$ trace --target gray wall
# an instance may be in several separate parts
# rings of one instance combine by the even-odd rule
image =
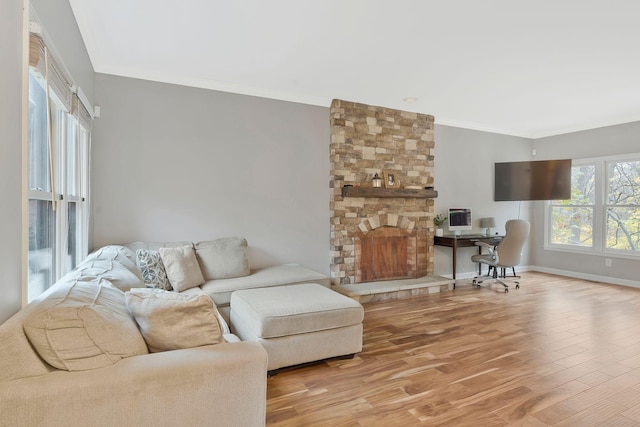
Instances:
[[[22,0],[1,0],[0,5],[0,58],[2,58],[2,77],[0,81],[0,160],[1,179],[0,184],[0,199],[2,203],[0,210],[0,235],[3,239],[0,247],[0,324],[21,308],[22,296],[22,254],[24,249],[21,235],[22,223],[22,194],[21,190],[22,174],[21,132],[22,114],[22,60],[23,56],[22,41],[22,18],[23,4]]]
[[[640,153],[640,121],[619,125],[537,139],[534,143],[534,147],[537,151],[536,159],[554,159],[567,158],[576,159],[636,153]],[[540,226],[536,231],[532,245],[532,252],[533,260],[539,270],[557,273],[570,274],[575,276],[617,283],[636,285],[640,284],[638,273],[640,269],[640,260],[618,258],[610,254],[602,255],[588,255],[548,250],[544,250],[544,230]],[[543,224],[545,204],[540,203],[535,206],[533,213],[533,222]],[[612,267],[605,267],[605,258],[612,258]]]
[[[102,115],[95,123],[93,136],[94,246],[135,241],[205,240],[240,234],[249,240],[252,265],[261,266],[284,262],[301,263],[325,274],[329,274],[329,109],[247,96],[99,74],[96,78],[96,104],[101,106]],[[495,231],[504,232],[504,222],[513,217],[529,218],[530,203],[493,202],[493,165],[495,161],[526,160],[530,158],[531,143],[529,139],[436,125],[435,180],[439,195],[436,201],[436,212],[445,212],[448,206],[472,206],[477,230],[479,217],[494,216],[499,226]],[[436,274],[451,274],[451,253],[449,249],[436,248]],[[475,266],[468,260],[474,251],[461,249],[458,272],[474,272]]]
[[[483,217],[495,217],[497,227],[494,231],[504,235],[504,224],[507,220],[515,218],[530,219],[532,202],[495,202],[493,191],[494,162],[530,160],[531,156],[531,139],[440,125],[435,126],[435,188],[439,193],[435,203],[435,213],[446,214],[449,207],[472,207],[473,231],[464,233],[479,233],[485,231],[479,227],[479,219]],[[473,275],[478,266],[470,261],[470,257],[478,252],[473,248],[458,249],[457,278]],[[452,274],[451,257],[451,248],[435,246],[435,275],[448,275]],[[525,249],[522,265],[529,263],[528,249]],[[447,223],[444,228],[448,234]]]
[[[96,79],[96,104],[101,106],[101,117],[95,121],[93,136],[93,167],[94,246],[135,241],[199,241],[239,234],[249,241],[251,265],[257,267],[286,262],[300,263],[328,275],[329,266],[329,109],[325,108],[175,85],[97,74]]]

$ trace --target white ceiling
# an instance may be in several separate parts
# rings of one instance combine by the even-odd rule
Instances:
[[[146,79],[325,106],[335,98],[435,115],[437,123],[533,138],[640,120],[640,1],[634,0],[353,0],[180,0],[69,0],[96,72]],[[419,99],[412,104],[402,100],[408,96]]]

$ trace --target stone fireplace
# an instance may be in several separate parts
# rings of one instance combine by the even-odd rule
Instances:
[[[424,188],[433,186],[434,143],[433,128],[434,120],[433,116],[339,100],[333,100],[330,113],[331,137],[330,149],[331,161],[330,183],[331,189],[330,209],[331,223],[331,277],[333,285],[343,285],[384,280],[415,278],[433,274],[433,221],[435,192]],[[391,189],[372,188],[371,181],[376,172],[382,176],[383,171],[393,173],[399,180],[401,186]]]

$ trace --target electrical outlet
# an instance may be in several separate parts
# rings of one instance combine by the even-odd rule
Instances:
[[[605,258],[605,266],[607,267],[611,267],[612,265],[612,259],[607,258],[606,260]]]

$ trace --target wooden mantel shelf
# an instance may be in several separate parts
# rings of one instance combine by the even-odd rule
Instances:
[[[400,189],[384,188],[362,187],[342,187],[342,197],[357,197],[380,198],[419,198],[423,199],[428,198],[435,198],[439,195],[437,191],[429,189]]]

